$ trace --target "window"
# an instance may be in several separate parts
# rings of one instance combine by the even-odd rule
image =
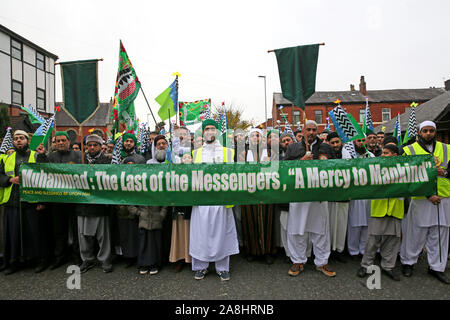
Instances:
[[[41,89],[37,89],[37,109],[41,110],[45,110],[45,91]]]
[[[293,113],[293,123],[294,125],[298,123],[296,122],[300,122],[300,111],[296,110],[298,111],[294,110]]]
[[[38,52],[36,52],[36,67],[41,70],[45,70],[45,56],[42,54]]]
[[[71,129],[67,130],[67,131],[69,138],[70,142],[72,143],[76,142],[77,136],[77,135],[76,131],[75,131]]]
[[[22,60],[22,45],[21,43],[17,41],[12,39],[11,42],[11,56],[17,59]]]
[[[322,123],[323,123],[322,118],[322,111],[320,110],[316,110],[314,111],[315,117],[315,122],[319,124]]]
[[[22,83],[14,80],[12,82],[12,102],[13,104],[22,105]]]
[[[360,109],[359,112],[360,110],[359,115],[359,122],[363,123],[364,121],[365,113],[365,109]]]
[[[391,110],[388,108],[382,108],[382,121],[385,122],[391,120]]]

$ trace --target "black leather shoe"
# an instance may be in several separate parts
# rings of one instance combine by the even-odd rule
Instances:
[[[335,261],[336,259],[336,261],[341,263],[345,263],[347,262],[345,258],[344,257],[344,253],[334,252],[333,257]]]
[[[394,274],[393,270],[386,270],[382,268],[382,273],[386,275],[392,279],[392,280],[396,281],[400,281],[400,280],[399,276],[395,273]]]
[[[14,267],[16,266],[11,265],[7,267],[4,272],[5,275],[10,275],[18,271],[18,268]]]
[[[440,272],[433,270],[430,268],[428,268],[428,273],[431,275],[435,277],[442,282],[446,284],[450,284],[450,279],[448,278],[447,277],[444,272]]]
[[[412,265],[408,265],[404,264],[403,266],[402,264],[402,272],[405,277],[411,277],[413,273],[413,267]]]
[[[49,268],[51,269],[49,270],[53,270],[60,267],[61,266],[65,263],[64,259],[58,258],[60,259],[56,259],[55,262],[52,263]]]
[[[350,259],[353,261],[361,261],[361,259],[359,255],[350,255]]]
[[[364,278],[366,276],[367,272],[366,268],[365,268],[361,266],[358,270],[357,272],[357,276],[361,278]]]
[[[40,273],[47,269],[48,265],[49,264],[45,261],[41,261],[36,267],[34,270],[35,273]]]
[[[274,263],[274,259],[270,254],[266,254],[268,255],[265,255],[265,260],[266,264],[270,265]]]

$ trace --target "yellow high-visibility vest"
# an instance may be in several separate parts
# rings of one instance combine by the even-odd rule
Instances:
[[[8,176],[13,177],[16,175],[15,174],[16,152],[14,152],[2,159],[5,165],[4,167],[5,169],[5,174]],[[2,196],[0,204],[2,204],[8,202],[10,197],[13,185],[12,184],[8,187],[4,188],[0,188],[2,191]],[[28,163],[35,163],[35,154],[36,152],[31,150],[30,155],[28,161]]]
[[[447,170],[447,167],[449,159],[450,149],[450,145],[448,145],[438,141],[436,141],[435,149],[434,150],[433,155],[441,161],[439,166],[445,170]],[[437,186],[438,196],[443,197],[450,197],[450,179],[446,178],[447,177],[438,176],[437,182]],[[420,146],[418,142],[416,142],[403,148],[405,155],[417,155],[430,154]],[[411,197],[414,199],[422,199],[425,197]]]
[[[233,162],[234,158],[234,150],[224,147],[222,147],[223,155],[223,162],[225,163],[229,162]],[[193,162],[195,163],[202,163],[202,153],[203,147],[201,147],[193,151],[192,150]],[[226,208],[231,208],[235,205],[226,205]]]
[[[404,213],[404,200],[397,198],[391,198],[387,199],[375,199],[371,200],[371,217],[377,217],[392,216],[399,219],[403,219]]]

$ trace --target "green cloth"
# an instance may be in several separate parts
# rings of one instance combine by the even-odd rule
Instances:
[[[136,145],[137,141],[137,137],[134,135],[130,133],[127,133],[123,135],[123,141],[125,141],[130,138],[135,142]]]
[[[211,99],[203,99],[205,100],[200,100],[193,102],[179,102],[180,118],[180,123],[184,125],[190,125],[195,124],[201,122],[200,115],[206,108],[210,108],[211,104]]]
[[[127,124],[128,128],[136,131],[138,127],[135,110],[134,101],[138,94],[141,87],[141,85],[134,68],[121,41],[120,42],[119,61],[114,98],[114,106],[117,110],[117,114],[118,120],[114,123],[116,131],[118,131],[118,121],[123,121]]]
[[[278,67],[281,87],[283,96],[287,99],[294,103],[294,105],[304,109],[306,100],[315,92],[316,74],[319,49],[319,44],[309,45],[285,48],[274,50],[277,58]]]
[[[176,115],[175,113],[177,109],[178,99],[178,82],[177,77],[174,82],[165,90],[157,97],[155,99],[161,106],[159,110],[158,109],[158,114],[162,121],[166,120]]]
[[[56,131],[55,137],[60,136],[65,136],[68,140],[69,138],[68,133],[65,131],[58,131],[57,133]]]
[[[63,87],[63,99],[65,111],[70,114],[75,121],[80,125],[91,117],[91,116],[99,106],[99,100],[97,80],[97,60],[86,60],[82,61],[60,62]]]
[[[207,119],[202,122],[202,132],[204,131],[206,126],[211,125],[212,125],[218,129],[219,129],[219,125],[215,120],[211,119]]]

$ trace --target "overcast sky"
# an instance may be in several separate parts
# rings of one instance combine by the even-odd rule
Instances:
[[[59,56],[59,62],[98,58],[104,59],[99,65],[99,92],[101,102],[108,102],[113,95],[118,63],[119,43],[121,39],[135,68],[155,117],[159,106],[153,99],[168,87],[174,78],[171,73],[179,72],[179,101],[189,101],[210,98],[217,107],[222,101],[244,109],[244,118],[258,123],[265,120],[264,103],[264,82],[258,75],[267,76],[267,109],[270,117],[273,92],[281,92],[275,55],[266,50],[308,44],[326,42],[320,47],[316,85],[316,91],[348,90],[352,83],[358,88],[360,76],[365,75],[368,90],[385,89],[443,87],[445,79],[450,79],[450,1],[444,0],[337,1],[331,0],[318,0],[246,1],[242,0],[210,1],[182,0],[160,1],[26,0],[4,1],[0,1],[0,23],[43,48]],[[149,112],[141,93],[136,102],[139,117],[145,122]],[[56,66],[56,101],[62,101],[60,69]]]

